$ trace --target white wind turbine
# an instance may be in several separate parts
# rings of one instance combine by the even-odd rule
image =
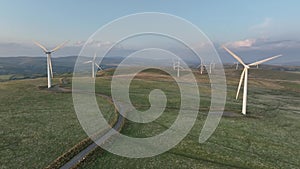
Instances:
[[[248,74],[248,70],[250,67],[251,66],[256,66],[263,63],[276,58],[281,56],[283,55],[277,55],[263,60],[252,63],[247,65],[242,61],[240,57],[239,57],[224,46],[222,47],[230,54],[240,63],[244,66],[244,68],[241,75],[240,79],[236,96],[236,100],[238,97],[239,93],[242,83],[244,77],[244,86],[243,97],[242,114],[244,114],[245,116],[246,112],[247,96],[247,92]]]
[[[216,63],[214,62],[212,62],[212,68],[215,69],[216,67]]]
[[[214,62],[212,62],[209,64],[209,70],[208,67],[207,69],[208,65],[202,64],[202,63],[196,68],[200,68],[200,74],[203,74],[204,69],[204,67],[207,72],[208,73],[212,73],[212,69],[215,69],[215,65],[216,66]]]
[[[196,68],[200,68],[200,74],[203,74],[204,68],[205,64],[204,66],[202,63]]]
[[[64,43],[63,43],[57,46],[51,50],[49,50],[45,47],[39,43],[35,41],[34,40],[35,45],[36,45],[42,49],[45,53],[47,57],[47,70],[48,84],[48,88],[51,88],[51,78],[53,78],[53,72],[52,67],[51,54],[64,46],[67,42],[66,40]]]
[[[176,64],[177,64],[175,60],[173,60],[173,70],[176,70]]]
[[[173,62],[173,69],[176,70],[177,70],[177,77],[180,77],[180,69],[183,70],[185,69],[181,66],[180,67],[180,62],[178,58],[177,62]]]
[[[93,59],[89,61],[84,62],[85,64],[90,63],[91,63],[92,74],[92,78],[95,78],[95,66],[98,68],[96,69],[100,68],[98,69],[103,70],[95,61],[96,57],[96,53],[95,52]]]
[[[239,64],[238,62],[234,62],[235,66],[236,65],[235,69],[238,70]]]
[[[209,66],[209,72],[212,73],[212,69],[215,69],[215,62],[211,62]]]

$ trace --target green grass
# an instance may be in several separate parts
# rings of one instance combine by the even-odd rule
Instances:
[[[279,76],[262,76],[260,70],[251,71],[248,95],[248,108],[249,116],[243,117],[223,117],[217,129],[210,139],[202,145],[198,143],[199,134],[204,123],[210,102],[209,96],[210,90],[206,75],[204,75],[198,78],[200,86],[201,99],[200,104],[200,113],[196,122],[192,130],[184,140],[174,148],[163,154],[151,158],[133,159],[118,156],[105,151],[104,153],[99,149],[90,156],[80,168],[160,168],[202,168],[297,168],[300,164],[299,155],[300,157],[300,112],[299,101],[300,96],[299,85],[299,79],[287,72],[268,71],[267,74],[279,74]],[[145,110],[149,107],[148,96],[150,91],[157,88],[162,89],[168,97],[167,109],[162,116],[153,122],[146,124],[139,124],[128,121],[121,133],[135,137],[149,137],[162,132],[168,128],[174,121],[177,115],[180,101],[176,95],[178,88],[171,79],[163,81],[148,76],[144,78],[137,78],[131,83],[130,90],[130,97],[133,104],[140,110]],[[228,95],[225,110],[240,113],[242,99],[235,100],[235,94],[238,82],[240,71],[231,70],[227,70]],[[109,85],[110,78],[104,77],[97,79],[96,91],[109,94],[110,89]],[[148,73],[158,73],[153,71],[148,71]]]
[[[300,94],[298,74],[293,73],[268,70],[264,76],[262,70],[252,69],[249,76],[248,107],[249,117],[223,117],[217,129],[210,139],[203,144],[198,144],[198,137],[205,120],[210,104],[210,86],[207,75],[197,76],[201,96],[200,103],[200,112],[194,126],[186,138],[171,150],[155,157],[139,159],[131,159],[117,156],[105,151],[97,150],[79,168],[203,168],[297,168],[300,164],[299,158],[300,154],[300,114],[299,99]],[[38,85],[46,85],[46,78],[31,80],[19,80],[0,83],[1,140],[0,144],[1,150],[1,168],[43,168],[74,145],[86,137],[76,117],[72,103],[71,93],[57,93],[38,89]],[[139,110],[143,111],[149,108],[148,96],[150,91],[157,88],[163,90],[168,98],[167,107],[163,115],[153,122],[146,124],[140,124],[127,121],[121,133],[134,137],[149,137],[165,131],[176,119],[180,105],[178,87],[172,78],[164,76],[156,77],[162,72],[154,70],[149,70],[142,73],[149,75],[136,77],[132,82],[130,88],[130,98],[134,106]],[[240,113],[242,99],[235,100],[235,94],[241,70],[226,69],[228,94],[225,111]],[[110,83],[113,70],[100,72],[96,82],[96,92],[110,96]],[[99,96],[98,103],[107,119],[111,121],[113,106],[107,101]],[[71,84],[64,85],[70,88]],[[56,84],[60,79],[55,79]]]
[[[0,145],[1,156],[0,158],[1,164],[0,168],[41,168],[45,167],[58,157],[83,139],[87,137],[85,133],[82,129],[78,121],[74,111],[71,93],[56,93],[38,89],[38,85],[46,85],[46,79],[41,79],[12,81],[0,83],[0,112],[1,120],[0,124],[1,130],[1,140]],[[105,99],[100,96],[97,100],[105,117],[111,121],[111,115],[114,111],[114,107]],[[56,78],[54,82],[59,82]]]
[[[10,78],[14,75],[0,75],[0,83],[2,81],[6,81],[10,80]]]

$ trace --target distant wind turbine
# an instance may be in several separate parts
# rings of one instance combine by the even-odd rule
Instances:
[[[234,69],[238,70],[239,64],[238,62],[234,62],[234,63],[236,66],[236,68]]]
[[[250,67],[251,66],[256,66],[263,63],[276,58],[281,56],[283,55],[277,55],[263,60],[259,61],[246,65],[242,60],[242,59],[235,54],[224,46],[222,47],[230,54],[240,63],[244,66],[244,68],[241,75],[240,79],[236,96],[236,100],[238,97],[239,93],[242,83],[244,77],[244,88],[243,97],[242,114],[244,114],[245,116],[246,112],[247,96],[247,92],[248,74],[248,70]]]
[[[212,73],[212,69],[216,68],[215,67],[215,63],[213,62],[211,62],[209,66],[209,73]]]
[[[208,65],[202,64],[202,63],[196,68],[200,68],[200,74],[203,74],[204,68],[206,68],[204,69],[208,72],[206,73],[212,73],[212,69],[216,68],[215,67],[215,63],[213,62],[212,61],[209,65],[209,69],[208,70]]]
[[[216,67],[216,63],[214,62],[212,62],[212,66],[213,64],[212,68],[215,69]]]
[[[95,61],[96,57],[96,53],[95,52],[93,59],[89,61],[84,62],[85,64],[90,63],[91,63],[92,74],[92,78],[95,78],[95,66],[98,68],[96,69],[100,68],[98,69],[103,70]]]
[[[203,74],[204,68],[205,64],[204,66],[202,63],[196,68],[200,68],[200,74]]]
[[[173,58],[173,70],[176,70],[176,64],[177,64],[175,60]]]
[[[35,41],[34,40],[35,45],[37,45],[39,47],[43,50],[47,57],[47,70],[48,84],[48,88],[51,88],[52,84],[51,86],[51,78],[53,78],[53,72],[52,67],[51,54],[64,46],[67,42],[66,40],[64,43],[63,43],[57,46],[51,50],[49,50],[39,43]]]
[[[184,70],[184,69],[181,65],[180,67],[180,62],[178,58],[177,62],[173,62],[173,69],[176,70],[177,70],[177,77],[180,77],[180,70]]]

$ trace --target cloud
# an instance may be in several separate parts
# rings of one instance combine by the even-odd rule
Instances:
[[[225,43],[225,46],[232,48],[236,50],[250,51],[253,50],[268,51],[289,50],[295,50],[295,49],[299,50],[300,48],[300,41],[292,40],[276,40],[260,38],[250,38],[248,39],[231,42]]]
[[[77,41],[72,44],[74,46],[83,46],[84,45],[86,41],[84,41],[80,40],[82,41]]]
[[[108,41],[104,41],[92,40],[88,42],[88,46],[89,45],[97,47],[110,46],[114,44],[115,43]],[[87,42],[85,41],[77,41],[72,44],[74,46],[82,46]]]
[[[242,40],[233,42],[229,42],[224,45],[230,47],[235,48],[248,48],[253,46],[253,44],[254,46],[257,40],[255,39],[244,39],[246,40]]]
[[[270,37],[270,31],[273,31],[274,26],[273,25],[273,20],[270,18],[265,18],[261,23],[251,26],[249,29],[251,32],[261,37],[262,38],[266,38]]]
[[[270,18],[265,18],[263,22],[259,24],[255,25],[254,24],[251,28],[250,26],[250,30],[254,30],[257,31],[258,29],[258,31],[267,29],[271,27],[272,23],[272,19]]]
[[[299,55],[300,51],[300,41],[296,40],[279,40],[259,38],[249,38],[249,39],[230,42],[223,44],[239,56],[242,57],[243,61],[247,63],[251,63],[257,60],[261,60],[265,58],[277,55],[282,54],[283,56],[267,64],[282,64],[299,63],[300,59]],[[231,56],[225,50],[220,47],[217,51],[221,54],[221,58],[224,62],[228,62],[232,63],[236,60]]]

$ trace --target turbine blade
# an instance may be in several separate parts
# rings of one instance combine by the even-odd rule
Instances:
[[[96,63],[95,64],[100,70],[104,70]]]
[[[254,66],[268,61],[276,58],[281,56],[283,55],[277,55],[272,57],[271,57],[263,60],[252,63],[247,66]]]
[[[90,60],[91,61],[82,62],[85,64],[94,62]]]
[[[185,70],[184,67],[180,66],[179,65],[179,69],[184,70]]]
[[[53,52],[63,47],[68,41],[66,41],[57,46],[53,49],[50,51]]]
[[[245,72],[245,70],[248,68],[244,68],[244,70],[242,72],[239,83],[237,92],[236,97],[237,100],[239,93],[243,80]]]
[[[223,45],[222,47],[230,54],[238,61],[243,65],[246,66],[245,64],[240,57],[239,57],[227,48]]]
[[[42,49],[43,49],[44,52],[48,52],[48,49],[39,43],[35,41],[33,41],[35,45],[36,45]]]

